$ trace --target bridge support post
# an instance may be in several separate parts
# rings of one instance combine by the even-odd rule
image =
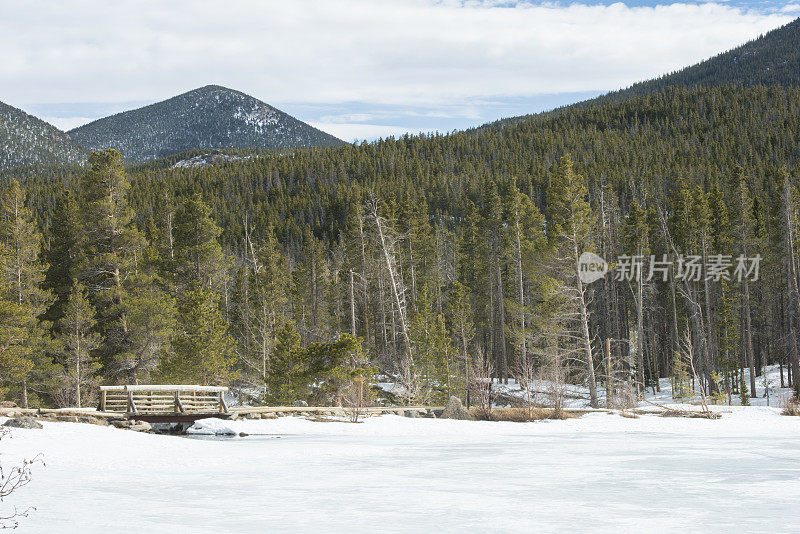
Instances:
[[[220,390],[219,395],[219,409],[220,413],[226,413],[228,412],[228,408],[224,399],[224,392]]]
[[[184,408],[180,400],[179,395],[179,391],[175,391],[174,399],[175,407],[176,411],[181,413],[185,412]]]
[[[128,412],[131,413],[135,414],[137,411],[136,406],[134,402],[133,396],[133,392],[129,389],[127,394],[128,398]]]

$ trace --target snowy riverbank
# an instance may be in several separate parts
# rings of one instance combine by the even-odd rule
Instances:
[[[392,532],[490,530],[501,532],[574,530],[659,532],[710,529],[787,532],[800,518],[796,503],[800,501],[800,418],[781,416],[775,408],[715,407],[724,415],[719,421],[643,416],[635,420],[605,413],[588,414],[579,419],[525,423],[505,423],[375,417],[360,424],[312,422],[291,417],[257,421],[206,421],[196,427],[250,433],[244,438],[206,439],[144,434],[93,425],[44,422],[44,430],[17,430],[0,444],[0,459],[5,466],[42,452],[47,465],[34,467],[34,480],[2,506],[38,507],[22,524],[20,532],[185,532],[388,531]]]

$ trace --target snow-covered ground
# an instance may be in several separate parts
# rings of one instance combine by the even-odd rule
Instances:
[[[762,375],[756,377],[756,397],[748,398],[749,406],[756,406],[785,407],[787,401],[792,395],[791,389],[781,387],[780,370],[779,365],[765,366]],[[659,382],[659,390],[654,392],[651,386],[647,388],[645,398],[648,400],[638,404],[643,407],[651,406],[651,403],[670,404],[676,402],[672,397],[672,384],[670,378],[661,378]],[[589,406],[589,394],[588,387],[576,385],[568,385],[564,387],[566,398],[565,405],[569,408],[581,409]],[[493,383],[493,391],[508,397],[515,397],[519,399],[526,399],[525,392],[515,380],[510,380],[509,384]],[[550,388],[550,383],[543,381],[536,381],[531,387],[533,402],[540,401],[545,405],[548,401],[547,392]],[[598,397],[601,405],[605,406],[605,387],[598,386]],[[748,389],[750,386],[749,369],[744,369],[744,376]],[[731,400],[733,405],[740,405],[740,400],[738,394],[733,394]],[[788,370],[784,367],[784,385],[786,385]],[[699,403],[700,397],[696,394],[692,403]],[[381,384],[386,390],[389,384]]]
[[[0,442],[0,460],[5,467],[41,452],[47,465],[34,467],[34,480],[1,506],[38,507],[22,524],[20,532],[144,532],[148,533],[293,532],[412,532],[523,531],[690,532],[699,531],[794,532],[800,519],[800,418],[781,416],[776,408],[715,407],[723,416],[717,420],[670,418],[648,415],[633,419],[605,413],[590,413],[579,419],[525,423],[476,422],[380,416],[359,424],[313,422],[295,418],[240,421],[208,420],[197,428],[246,432],[250,436],[225,439],[153,435],[82,424],[45,422],[43,430],[14,429],[12,438]]]

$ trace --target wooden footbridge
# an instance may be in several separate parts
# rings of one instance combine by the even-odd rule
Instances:
[[[229,410],[225,400],[226,387],[191,385],[120,385],[116,386],[100,386],[100,400],[97,412],[90,412],[95,416],[105,418],[124,418],[152,423],[190,423],[199,419],[212,417],[223,418],[267,418],[285,415],[294,415],[310,417],[327,416],[343,416],[350,415],[346,408],[327,406],[272,406],[236,407]],[[363,416],[386,414],[411,415],[422,417],[432,415],[443,410],[444,406],[406,406],[402,407],[362,407],[358,409]]]
[[[226,416],[229,412],[223,395],[228,391],[227,387],[191,385],[123,385],[119,386],[100,386],[100,402],[98,407],[100,412],[125,414],[128,418],[151,422],[188,422],[203,418]]]

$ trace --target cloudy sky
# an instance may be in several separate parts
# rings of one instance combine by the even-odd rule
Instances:
[[[566,3],[478,0],[206,0],[134,1],[80,0],[68,1],[0,0],[0,101],[21,108],[66,129],[112,113],[146,105],[207,84],[217,84],[243,91],[347,141],[412,132],[460,129],[507,116],[539,111],[582,99],[691,64],[742,43],[800,16],[799,0],[688,2],[651,1]]]

